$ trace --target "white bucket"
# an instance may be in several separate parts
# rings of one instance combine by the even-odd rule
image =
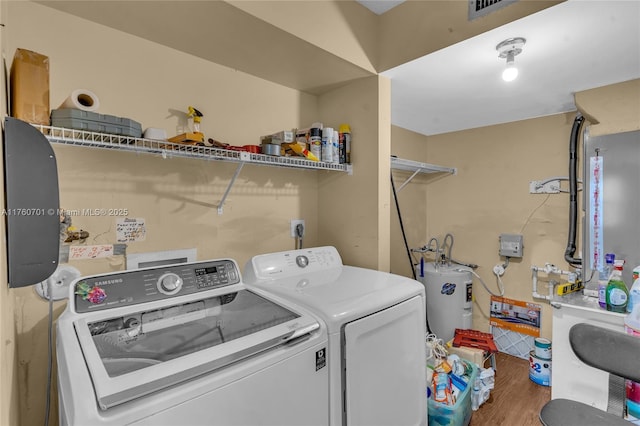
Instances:
[[[551,343],[548,339],[542,338],[536,338],[534,342],[535,355],[539,358],[549,360],[551,359]]]
[[[534,350],[531,350],[529,358],[530,366],[530,370],[529,377],[531,381],[540,385],[545,386],[551,386],[551,359],[543,359],[537,356]]]

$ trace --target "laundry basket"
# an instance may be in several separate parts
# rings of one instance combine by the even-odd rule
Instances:
[[[428,426],[465,426],[469,424],[471,419],[472,413],[471,394],[478,372],[478,368],[475,364],[465,360],[461,360],[467,366],[467,370],[471,369],[468,382],[465,390],[460,393],[455,404],[449,405],[435,401],[432,396],[428,398]]]

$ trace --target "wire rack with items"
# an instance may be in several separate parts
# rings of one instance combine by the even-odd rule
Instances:
[[[166,159],[174,157],[189,158],[204,160],[232,162],[239,164],[218,206],[218,213],[222,215],[224,203],[244,164],[251,164],[275,167],[336,171],[345,172],[352,174],[352,166],[348,164],[342,164],[312,161],[299,157],[276,156],[197,145],[190,145],[165,141],[74,129],[33,124],[52,143],[89,148],[109,149],[156,155]]]
[[[207,160],[216,160],[247,163],[280,167],[327,170],[350,172],[352,166],[344,164],[317,162],[295,157],[281,157],[205,146],[184,144],[112,134],[101,133],[89,131],[41,125],[33,125],[44,134],[51,143],[94,148],[111,149],[159,155],[164,158],[179,157],[193,158]]]

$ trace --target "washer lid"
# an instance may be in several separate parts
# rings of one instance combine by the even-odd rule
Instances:
[[[83,315],[73,323],[95,390],[99,407],[106,409],[225,366],[319,329],[321,325],[311,316],[275,302],[258,290],[248,290],[242,284],[211,291],[199,298],[182,299],[180,304],[176,300],[163,303],[153,303],[125,309],[99,311]]]

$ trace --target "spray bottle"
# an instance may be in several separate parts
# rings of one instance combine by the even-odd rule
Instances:
[[[193,120],[193,133],[197,133],[198,134],[203,135],[200,129],[201,118],[203,117],[203,114],[198,110],[191,106],[189,106],[188,109],[188,117]]]
[[[607,253],[605,256],[605,260],[606,262],[602,269],[599,273],[598,286],[598,300],[600,308],[606,309],[606,288],[608,283],[609,277],[613,269],[613,265],[615,260],[615,254],[611,253]]]
[[[616,260],[614,263],[614,269],[609,279],[606,290],[606,307],[608,311],[621,313],[625,313],[628,302],[629,293],[625,283],[622,279],[622,273],[624,262],[624,260]]]

